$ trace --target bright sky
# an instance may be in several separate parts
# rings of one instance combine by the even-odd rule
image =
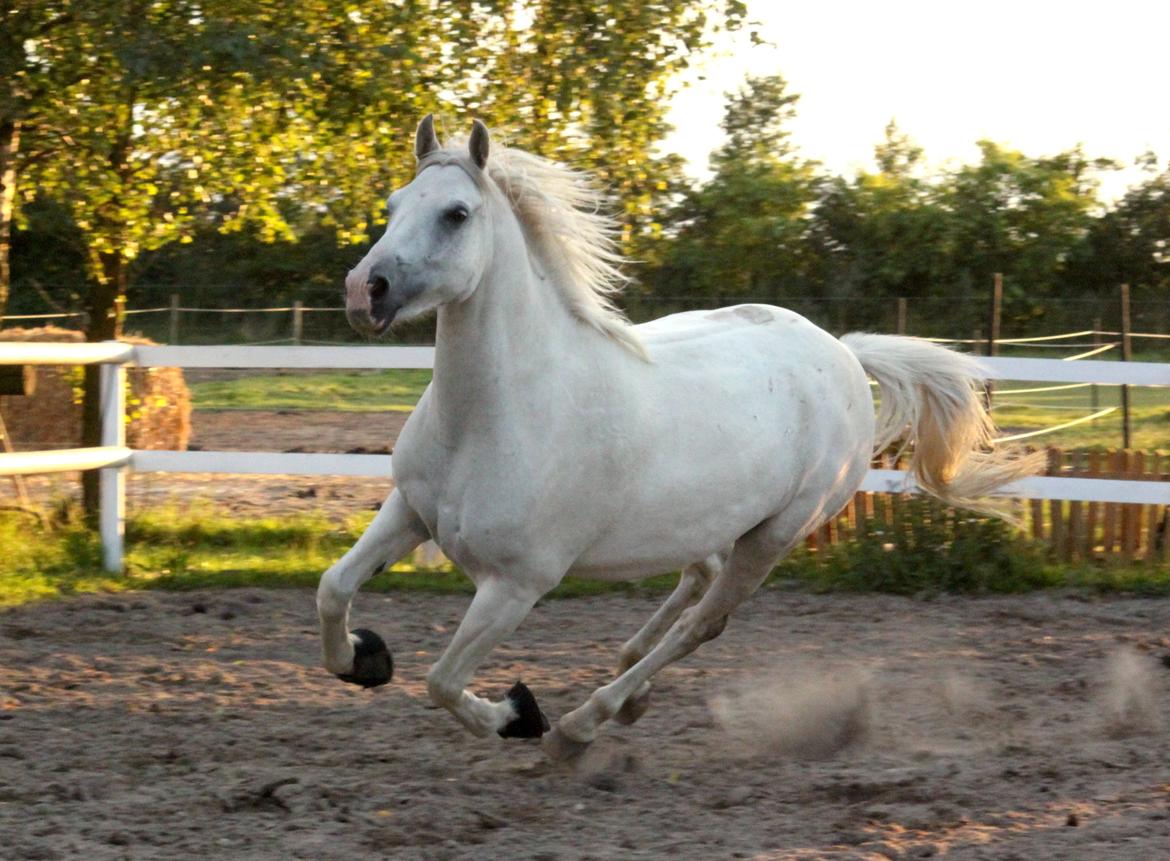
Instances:
[[[1170,3],[1165,0],[1064,0],[893,0],[861,2],[846,0],[748,0],[750,20],[760,23],[723,42],[704,68],[691,75],[692,86],[678,96],[669,118],[678,130],[663,146],[687,157],[696,176],[705,173],[708,153],[720,144],[723,93],[736,88],[746,74],[781,74],[800,97],[792,130],[802,155],[822,162],[831,172],[851,174],[858,168],[872,168],[873,148],[891,117],[923,149],[931,167],[978,160],[977,139],[988,138],[1039,157],[1082,144],[1090,157],[1105,156],[1130,166],[1139,154],[1153,148],[1164,168],[1170,156]],[[1112,200],[1140,175],[1131,169],[1103,178],[1102,196]],[[772,46],[751,47],[746,31],[753,28]]]

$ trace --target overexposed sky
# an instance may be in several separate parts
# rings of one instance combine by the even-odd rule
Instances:
[[[886,0],[882,2],[847,2],[843,0],[749,0],[749,18],[760,23],[721,41],[703,66],[688,73],[691,86],[676,97],[669,119],[678,128],[663,147],[688,157],[695,175],[703,175],[710,150],[720,145],[724,93],[737,87],[746,74],[781,74],[800,97],[792,135],[803,156],[821,161],[832,172],[850,174],[860,168],[872,168],[872,151],[891,117],[924,151],[931,167],[977,160],[976,141],[985,137],[1040,157],[1083,144],[1087,155],[1111,157],[1128,166],[1147,148],[1158,152],[1163,167],[1170,158],[1170,5],[1166,0],[1103,0],[1099,2],[1036,0]],[[1103,180],[1102,195],[1110,200],[1139,176],[1131,169]],[[773,45],[752,47],[746,31],[753,29]]]

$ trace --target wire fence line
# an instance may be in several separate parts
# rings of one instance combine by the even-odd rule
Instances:
[[[170,305],[128,309],[123,312],[149,337],[163,344],[202,343],[266,346],[292,345],[347,346],[363,341],[347,326],[344,306],[310,305],[297,301],[290,304],[259,307],[204,307],[180,304],[178,295],[172,295]],[[995,354],[1002,348],[1023,353],[1080,350],[1061,358],[1069,363],[1108,354],[1125,360],[1125,341],[1147,339],[1155,344],[1170,339],[1170,334],[1159,332],[1127,332],[1102,328],[1096,327],[1053,333],[997,338],[922,337],[930,342],[970,349],[977,353]],[[1090,410],[1084,415],[1067,422],[1009,437],[1013,440],[1036,437],[1105,418],[1120,410],[1127,439],[1130,413],[1128,397],[1123,396],[1121,405],[1100,409],[1097,384],[1077,383],[999,390],[995,393],[996,408],[1054,411]],[[1053,392],[1077,390],[1092,388],[1092,402],[1076,406],[1009,399],[1022,395],[1046,395]],[[42,314],[22,314],[5,316],[5,323],[72,321],[84,324],[84,312],[51,312]],[[425,321],[399,332],[397,340],[409,344],[433,343],[433,324]],[[989,406],[993,394],[989,386]],[[904,313],[898,322],[905,324]]]
[[[1082,329],[1074,331],[1043,335],[991,339],[982,337],[970,338],[914,336],[932,342],[945,344],[985,346],[992,342],[997,345],[1033,349],[1089,348],[1094,351],[1103,352],[1119,346],[1120,342],[1101,343],[1095,342],[1060,343],[1071,339],[1093,337],[1121,337],[1123,332],[1107,329]],[[206,307],[177,305],[127,309],[123,312],[126,317],[186,314],[209,315],[272,315],[334,314],[345,315],[345,306],[312,306],[295,303],[290,305],[255,307]],[[25,322],[59,320],[84,320],[87,314],[82,311],[4,315],[3,322]],[[1170,340],[1170,334],[1155,332],[1131,332],[1128,337],[1136,339]],[[266,339],[267,344],[280,339]]]
[[[781,303],[835,334],[860,328],[892,331],[994,357],[1004,348],[1027,354],[1031,351],[1079,351],[1062,357],[1062,362],[1075,363],[1102,356],[1130,363],[1135,339],[1153,342],[1147,353],[1164,354],[1159,342],[1169,339],[1170,320],[1164,303],[1147,303],[1140,320],[1150,324],[1148,332],[1134,332],[1130,285],[1118,284],[1116,306],[1102,294],[1090,304],[1086,296],[1047,307],[1042,325],[1030,314],[1012,319],[1029,321],[1035,328],[1059,326],[1065,320],[1070,331],[1036,331],[1026,336],[1002,337],[1004,294],[1002,274],[994,274],[989,295],[966,284],[952,296],[918,297],[902,297],[837,295],[812,297],[674,296],[629,292],[621,298],[631,320],[639,322],[675,312],[709,310],[730,303]],[[294,345],[348,346],[361,341],[347,324],[344,306],[307,305],[303,300],[272,307],[204,307],[182,304],[180,294],[171,292],[169,305],[125,310],[147,337],[164,344],[263,345]],[[1131,448],[1131,402],[1128,384],[1117,387],[1120,404],[1101,409],[1098,384],[1074,382],[1109,377],[1056,374],[1048,380],[1073,382],[1071,386],[1050,385],[1003,391],[1009,397],[1090,388],[1088,404],[1074,405],[1000,400],[995,409],[1057,412],[1088,408],[1092,412],[1059,424],[1015,434],[1002,441],[1033,438],[1102,419],[1120,410],[1122,449]],[[396,340],[403,344],[434,344],[434,317],[396,328]],[[84,315],[74,312],[8,317],[12,320],[70,320],[85,323]],[[996,385],[989,380],[985,386],[986,405],[992,409]],[[1106,318],[1120,322],[1120,329],[1107,329],[1101,322]],[[984,295],[991,299],[985,316],[980,309]],[[323,287],[300,292],[324,295]],[[879,324],[892,318],[894,326]],[[1017,421],[1028,422],[1017,412]],[[1104,363],[1088,361],[1088,367]]]

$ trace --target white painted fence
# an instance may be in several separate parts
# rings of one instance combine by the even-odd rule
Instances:
[[[124,470],[207,473],[390,476],[393,465],[391,455],[131,450],[125,446],[125,366],[156,367],[350,369],[430,368],[435,354],[432,347],[136,346],[113,342],[78,344],[0,342],[0,364],[102,364],[102,447],[0,455],[0,475],[101,469],[101,532],[105,567],[111,571],[122,571],[125,492]],[[1013,358],[982,358],[989,379],[1122,385],[1170,386],[1170,364]],[[1170,505],[1170,483],[1079,478],[1033,477],[1009,485],[1001,494],[1008,497]],[[878,492],[916,492],[912,478],[902,471],[871,469],[860,489]]]

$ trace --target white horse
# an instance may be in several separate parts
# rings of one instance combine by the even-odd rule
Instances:
[[[395,489],[354,547],[322,576],[317,597],[325,667],[345,680],[370,687],[389,681],[393,665],[382,639],[368,630],[348,631],[347,616],[354,593],[373,574],[431,537],[474,582],[476,593],[447,650],[427,675],[429,695],[477,736],[541,737],[554,758],[580,750],[609,718],[632,723],[645,709],[652,676],[721,632],[731,612],[757,589],[779,559],[845,505],[858,488],[874,454],[905,434],[915,443],[911,465],[920,485],[949,503],[968,506],[1004,483],[1036,469],[1036,462],[989,450],[992,427],[974,385],[982,373],[974,360],[919,340],[862,333],[836,339],[793,312],[760,304],[678,314],[631,326],[606,298],[622,284],[610,221],[597,212],[602,198],[585,177],[554,162],[489,144],[489,130],[477,120],[466,143],[442,149],[428,115],[416,133],[417,176],[389,197],[386,233],[346,278],[347,315],[358,332],[380,334],[392,323],[438,309],[434,376],[393,450]],[[466,689],[482,661],[567,574],[614,581],[637,579],[681,568],[677,590],[621,650],[617,676],[550,728],[530,691],[519,682],[498,702]],[[876,421],[867,373],[880,384],[881,402]]]

